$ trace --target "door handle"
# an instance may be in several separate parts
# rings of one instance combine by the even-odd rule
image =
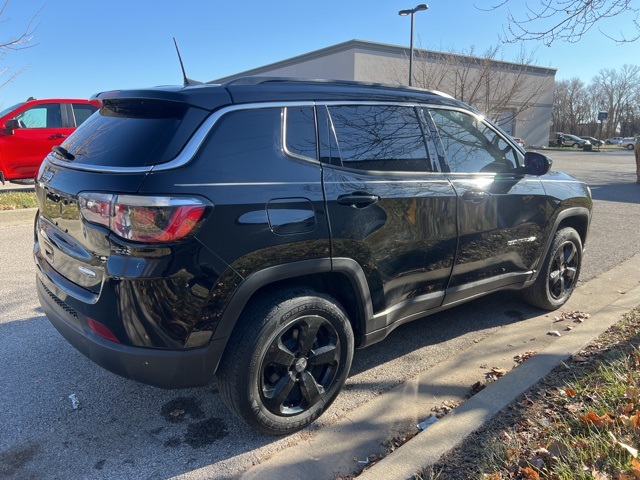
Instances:
[[[350,206],[356,208],[364,208],[370,205],[374,204],[379,203],[380,197],[372,194],[356,192],[354,193],[342,195],[337,198],[337,203],[344,206]]]
[[[487,198],[488,198],[490,194],[484,191],[476,190],[467,190],[462,196],[463,200],[473,203],[479,203],[483,202]]]
[[[55,139],[60,139],[65,138],[68,136],[64,134],[53,134],[48,137],[48,139],[54,140]]]

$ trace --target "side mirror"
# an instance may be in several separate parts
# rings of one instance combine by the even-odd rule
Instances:
[[[16,119],[9,119],[5,124],[5,131],[6,129],[8,134],[13,134],[13,130],[20,128],[20,124],[18,120]]]
[[[544,175],[549,172],[553,163],[552,159],[540,153],[528,151],[525,155],[525,173],[527,174],[539,176]]]

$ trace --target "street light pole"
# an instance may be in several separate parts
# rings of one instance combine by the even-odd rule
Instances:
[[[419,11],[425,11],[430,7],[426,4],[421,4],[412,9],[402,10],[397,13],[401,16],[411,15],[410,44],[410,48],[409,71],[409,86],[413,85],[412,84],[412,68],[414,52],[414,14]]]

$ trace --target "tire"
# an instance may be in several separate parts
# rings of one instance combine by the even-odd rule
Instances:
[[[605,140],[605,144],[607,145],[611,145],[611,142],[607,140],[606,142]]]
[[[526,302],[541,309],[554,310],[562,306],[570,297],[578,281],[581,267],[582,253],[582,244],[579,234],[572,228],[564,228],[557,232],[537,278],[533,284],[522,291],[523,297]]]
[[[634,150],[634,145],[630,143],[630,144],[627,145],[627,149],[630,150]]]
[[[354,335],[346,313],[336,300],[315,290],[298,288],[281,291],[259,298],[245,309],[229,341],[217,373],[219,389],[224,402],[235,415],[259,432],[275,435],[289,434],[304,428],[318,418],[330,405],[337,396],[350,370],[354,349]]]
[[[575,148],[579,148],[580,146],[580,144],[578,143],[573,143],[572,147]]]

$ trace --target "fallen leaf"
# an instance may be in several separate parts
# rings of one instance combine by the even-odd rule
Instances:
[[[523,480],[538,480],[540,477],[538,473],[533,469],[528,467],[524,468],[520,468],[518,473]]]
[[[523,354],[521,354],[514,356],[514,361],[518,364],[520,364],[533,356],[537,354],[537,351],[528,351]]]
[[[636,411],[630,418],[635,429],[640,429],[640,411]]]
[[[563,335],[560,332],[556,330],[557,331],[551,331],[547,332],[547,335],[558,337],[560,337]]]
[[[572,397],[576,395],[577,393],[574,389],[570,388],[566,388],[564,392],[569,396]]]
[[[613,423],[613,420],[609,414],[606,414],[601,417],[592,411],[580,417],[580,422],[585,425],[590,426],[594,426],[600,428],[605,427]]]
[[[629,452],[634,458],[635,460],[638,456],[638,450],[635,448],[631,446],[621,442],[617,440],[613,433],[609,432],[608,433],[609,437],[611,438],[614,444],[614,445],[619,446],[623,448]]]
[[[594,470],[591,471],[591,473],[593,480],[609,480],[609,476],[607,474],[594,469]]]
[[[632,458],[632,467],[626,472],[632,475],[634,479],[639,480],[640,480],[640,462],[634,458],[633,460]]]

